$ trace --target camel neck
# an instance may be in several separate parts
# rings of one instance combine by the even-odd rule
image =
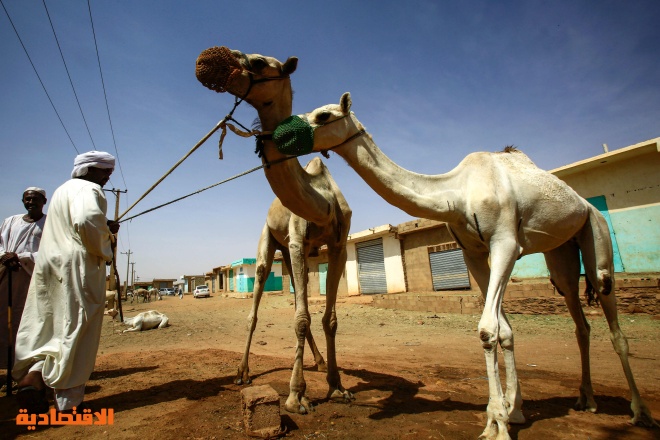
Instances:
[[[461,217],[462,203],[461,188],[452,172],[446,174],[432,175],[419,174],[401,167],[394,162],[381,151],[368,133],[359,137],[334,150],[338,154],[344,158],[347,162],[361,177],[365,182],[387,202],[412,216],[437,220],[452,223],[456,222]]]
[[[264,139],[264,145],[262,161],[266,166],[263,171],[273,191],[283,205],[296,215],[317,224],[325,224],[329,214],[332,210],[327,199],[311,184],[314,177],[305,171],[297,159],[290,159],[268,166],[266,162],[273,162],[287,157],[278,151],[273,141]],[[258,111],[263,131],[273,131],[279,123],[291,115],[291,97],[287,100],[280,100],[280,102],[288,102],[288,105],[281,105],[277,108],[259,109],[255,106]]]

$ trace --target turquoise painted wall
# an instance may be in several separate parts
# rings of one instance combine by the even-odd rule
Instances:
[[[254,289],[255,279],[254,277],[239,276],[236,279],[237,292],[242,292],[246,293],[253,292]],[[282,277],[276,277],[274,272],[270,272],[264,286],[264,291],[281,291],[283,287]]]
[[[539,253],[525,256],[520,259],[516,262],[511,276],[518,278],[531,278],[548,277],[549,275],[543,254]]]
[[[609,212],[608,224],[614,233],[612,237],[615,248],[615,273],[625,272],[629,273],[660,272],[660,204]],[[542,254],[533,254],[522,258],[516,262],[512,276],[522,278],[547,277],[549,274]],[[596,207],[602,210],[602,206],[595,204]]]
[[[625,272],[630,273],[655,272],[660,271],[660,205],[648,205],[639,208],[614,211],[610,211],[611,221],[616,235],[619,251]]]
[[[270,273],[265,283],[264,291],[280,291],[284,288],[283,287],[282,277],[276,277],[274,273],[275,272],[270,272]]]

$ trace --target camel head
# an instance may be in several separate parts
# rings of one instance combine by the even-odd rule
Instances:
[[[339,104],[331,104],[325,105],[305,114],[291,116],[280,123],[273,134],[273,139],[280,153],[292,155],[309,153],[313,151],[323,152],[336,147],[364,133],[364,128],[351,114],[350,109],[352,104],[350,92],[342,94]]]
[[[245,54],[237,50],[231,50],[224,46],[209,48],[201,52],[196,61],[196,77],[206,87],[219,93],[227,92],[249,103],[259,111],[270,106],[274,103],[291,105],[292,95],[289,76],[296,70],[298,59],[294,57],[289,57],[284,64],[274,58],[257,54]]]

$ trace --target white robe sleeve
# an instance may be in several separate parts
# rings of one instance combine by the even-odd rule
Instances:
[[[110,232],[105,214],[107,207],[107,202],[100,188],[92,188],[88,187],[77,195],[71,207],[71,217],[74,229],[78,232],[83,246],[88,254],[96,256],[106,261],[112,261],[113,256],[111,246]]]
[[[11,224],[11,218],[3,220],[2,226],[0,226],[0,255],[1,255],[7,252],[8,242],[7,244],[8,236],[8,232],[10,228]]]

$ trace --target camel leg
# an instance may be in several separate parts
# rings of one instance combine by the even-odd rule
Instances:
[[[511,440],[508,431],[509,418],[507,405],[501,385],[497,355],[497,348],[500,337],[500,330],[506,330],[500,327],[500,319],[503,295],[510,275],[520,251],[514,233],[510,236],[494,237],[491,241],[490,263],[491,268],[483,313],[478,326],[479,335],[485,355],[489,385],[489,402],[487,408],[487,424],[479,438],[486,440]],[[484,266],[487,255],[481,254],[469,259],[474,262],[474,257],[482,261],[480,266]],[[504,335],[511,343],[506,344],[508,350],[512,350],[512,334]],[[516,377],[517,384],[517,377],[514,372],[510,377]]]
[[[169,318],[165,316],[161,321],[159,325],[158,324],[158,329],[167,327],[169,320]]]
[[[342,386],[338,369],[336,358],[336,333],[338,326],[335,305],[336,305],[337,293],[342,270],[345,266],[347,257],[346,249],[343,245],[338,249],[334,246],[329,248],[329,258],[326,295],[326,306],[324,315],[322,321],[326,338],[328,365],[327,380],[329,387],[328,398],[333,399],[338,399],[348,402],[354,400],[354,396]]]
[[[247,319],[248,323],[248,333],[244,350],[244,353],[235,378],[234,383],[238,385],[251,383],[251,379],[249,375],[249,355],[251,342],[258,320],[257,315],[259,306],[263,293],[265,282],[270,272],[275,251],[275,241],[271,235],[267,224],[265,224],[259,241],[256,262],[256,271],[252,309]]]
[[[544,254],[552,283],[564,298],[569,311],[576,327],[575,332],[581,357],[582,375],[580,389],[580,395],[575,405],[575,409],[592,412],[596,412],[597,406],[594,398],[590,372],[590,326],[584,314],[579,297],[579,278],[580,268],[579,251],[576,242],[570,241],[563,245]]]
[[[322,372],[327,371],[327,366],[325,361],[316,344],[311,332],[311,325],[309,331],[306,337],[307,341],[315,360],[317,370]],[[290,255],[287,248],[281,249],[284,261],[287,268],[288,273],[292,274],[291,260]],[[295,291],[295,285],[294,280],[292,275],[290,275],[290,279]]]
[[[522,411],[522,396],[517,374],[514,352],[514,339],[512,329],[503,308],[501,306],[498,321],[500,327],[498,341],[502,349],[505,361],[506,375],[506,383],[505,400],[509,416],[509,423],[516,424],[524,424],[526,420]],[[490,274],[490,269],[487,259],[482,258],[470,259],[466,254],[465,258],[466,264],[477,283],[485,299],[488,289],[488,285]]]
[[[303,364],[305,341],[309,328],[311,320],[308,308],[307,287],[307,262],[305,257],[306,253],[302,241],[306,228],[306,220],[291,221],[289,251],[291,256],[292,274],[295,280],[295,303],[294,326],[297,341],[296,345],[295,356],[290,384],[290,393],[285,404],[286,410],[293,413],[305,414],[313,410],[311,403],[305,395],[306,387],[303,372]]]
[[[631,409],[633,413],[632,423],[649,427],[660,426],[654,419],[650,411],[642,399],[635,382],[628,358],[629,349],[627,339],[619,326],[614,289],[614,275],[611,238],[609,233],[609,229],[603,216],[594,207],[590,206],[590,213],[588,221],[578,237],[578,241],[582,254],[585,272],[596,292],[610,329],[610,338],[614,348],[620,359],[631,393]]]

